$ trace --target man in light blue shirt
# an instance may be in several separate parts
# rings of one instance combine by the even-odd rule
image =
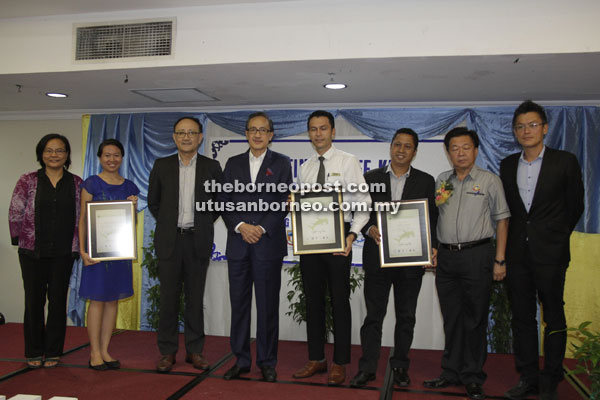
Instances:
[[[548,122],[544,109],[534,102],[526,101],[517,108],[513,117],[513,132],[523,150],[504,159],[500,166],[500,174],[511,213],[506,252],[507,284],[512,312],[513,344],[516,368],[520,375],[519,383],[504,394],[509,399],[521,399],[540,392],[540,399],[557,399],[557,384],[563,379],[562,364],[566,347],[566,325],[563,296],[566,270],[570,259],[570,236],[584,209],[583,195],[584,191],[579,163],[573,154],[544,146],[544,138],[548,131]],[[544,369],[539,371],[538,330],[536,317],[538,298],[541,303],[546,327],[544,331]]]

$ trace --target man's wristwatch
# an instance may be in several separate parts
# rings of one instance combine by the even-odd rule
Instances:
[[[494,260],[496,264],[500,265],[501,266],[505,266],[506,262],[505,260]]]

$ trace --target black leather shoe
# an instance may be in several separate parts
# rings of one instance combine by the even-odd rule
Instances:
[[[521,379],[516,386],[513,387],[506,392],[505,392],[504,396],[509,399],[516,400],[520,400],[525,398],[531,395],[537,395],[539,391],[538,386],[529,383]]]
[[[454,381],[452,381],[442,377],[441,377],[433,379],[424,381],[423,384],[424,387],[429,388],[435,389],[448,387],[449,386],[458,385],[458,383]]]
[[[393,375],[393,381],[396,386],[403,387],[409,386],[411,381],[406,369],[404,368],[394,368],[392,369]]]
[[[225,373],[223,379],[228,380],[239,378],[242,373],[247,373],[251,370],[248,367],[242,368],[236,365],[232,367]]]
[[[556,389],[549,389],[551,390],[541,391],[539,399],[542,400],[557,400],[558,398],[557,392]]]
[[[120,369],[121,365],[120,361],[118,360],[115,360],[111,361],[106,361],[104,362],[108,369],[112,369],[115,370]]]
[[[371,381],[375,380],[376,376],[372,373],[368,373],[361,371],[359,371],[355,377],[350,381],[350,387],[356,388],[360,388],[366,386],[366,384],[370,381]]]
[[[465,385],[466,393],[467,391],[467,396],[471,399],[477,400],[481,400],[485,399],[485,395],[481,384],[477,383],[469,383]]]
[[[109,369],[109,368],[106,363],[102,362],[104,363],[97,365],[92,365],[90,360],[88,364],[89,368],[98,371],[105,371]]]
[[[276,382],[277,378],[277,374],[275,368],[271,366],[261,366],[260,368],[262,373],[263,379],[264,381],[269,382]]]

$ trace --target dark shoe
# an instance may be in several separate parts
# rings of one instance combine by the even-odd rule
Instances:
[[[540,400],[557,400],[558,398],[557,392],[556,389],[551,390],[543,391],[540,394]]]
[[[396,386],[403,387],[409,386],[411,381],[406,369],[404,368],[394,368],[392,369],[393,375],[393,381]]]
[[[159,361],[157,363],[157,367],[156,365],[157,372],[165,373],[171,371],[171,370],[173,366],[176,362],[175,355],[163,355]]]
[[[343,365],[339,365],[334,363],[333,362],[329,373],[327,384],[328,382],[328,385],[340,385],[344,383],[346,377],[345,374],[345,368]]]
[[[223,379],[228,380],[239,378],[242,373],[246,373],[250,372],[250,368],[246,367],[242,368],[236,365],[232,367],[225,373]]]
[[[262,366],[260,367],[264,381],[269,382],[276,382],[277,378],[277,374],[275,368],[271,366]]]
[[[186,363],[191,363],[195,369],[205,370],[209,369],[210,365],[209,363],[203,355],[199,353],[191,353],[193,354],[188,353],[185,358]]]
[[[327,371],[327,361],[320,362],[322,361],[309,361],[305,366],[293,374],[292,378],[300,379],[310,377],[317,373],[322,373]]]
[[[521,379],[516,386],[513,387],[506,392],[505,392],[504,396],[509,399],[516,400],[524,399],[530,395],[537,395],[539,391],[538,386],[529,383]]]
[[[104,362],[108,368],[109,369],[115,370],[120,369],[121,365],[120,361],[118,360],[115,360],[111,361],[106,361]]]
[[[467,396],[471,399],[477,400],[481,400],[485,399],[485,395],[481,384],[477,383],[469,383],[465,385],[466,393],[467,391]]]
[[[442,377],[441,377],[433,379],[424,381],[423,384],[424,387],[429,388],[435,389],[444,388],[449,386],[458,385],[458,383],[454,381],[451,381]]]
[[[366,384],[370,381],[371,381],[375,380],[376,376],[376,375],[372,373],[368,373],[361,371],[359,371],[355,377],[350,381],[350,387],[356,388],[360,388],[366,386]]]
[[[89,368],[98,371],[105,371],[109,369],[109,367],[103,362],[102,364],[96,365],[92,365],[90,360],[88,364]]]

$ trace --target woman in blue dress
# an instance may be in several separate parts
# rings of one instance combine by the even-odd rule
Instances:
[[[124,155],[124,149],[121,143],[115,139],[108,139],[101,143],[97,153],[102,169],[98,175],[94,175],[85,180],[81,194],[81,211],[79,224],[80,253],[84,264],[79,292],[80,297],[90,300],[87,316],[88,333],[90,341],[90,354],[89,367],[95,370],[120,369],[120,362],[112,357],[108,351],[109,343],[115,326],[119,299],[124,299],[133,295],[132,271],[132,262],[128,260],[99,262],[91,259],[86,249],[87,229],[86,202],[91,201],[116,200],[132,200],[137,207],[137,195],[140,191],[133,182],[120,176],[119,171]]]

